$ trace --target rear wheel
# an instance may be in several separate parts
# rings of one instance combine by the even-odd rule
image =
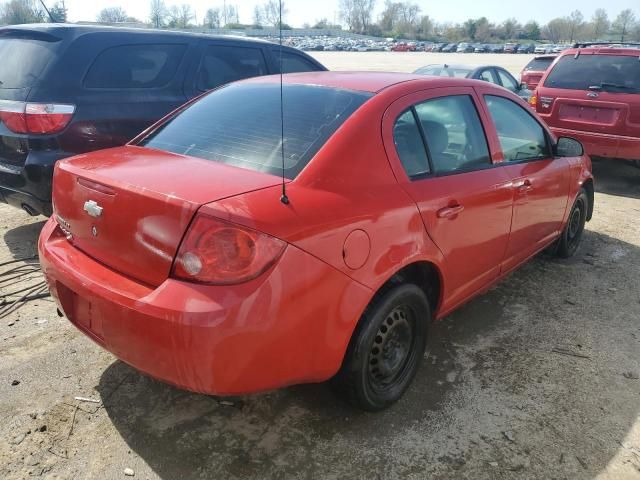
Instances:
[[[342,367],[332,381],[333,385],[350,403],[364,410],[373,411],[384,409],[398,400],[406,390],[415,376],[425,351],[428,327],[431,321],[431,310],[426,296],[420,288],[412,283],[393,287],[382,294],[369,306],[363,315],[350,342]]]
[[[556,253],[560,258],[568,258],[574,255],[578,248],[582,238],[588,210],[588,198],[584,189],[581,189],[576,199],[572,208],[566,225],[559,240]]]

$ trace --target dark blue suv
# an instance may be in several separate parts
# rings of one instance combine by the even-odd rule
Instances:
[[[249,77],[280,73],[280,47],[274,43],[244,38],[152,30],[52,24],[0,27],[0,201],[23,209],[30,214],[51,215],[51,186],[53,167],[57,160],[77,154],[124,144],[150,125],[193,97],[226,83]],[[305,53],[289,47],[282,47],[283,73],[327,70],[324,66]]]

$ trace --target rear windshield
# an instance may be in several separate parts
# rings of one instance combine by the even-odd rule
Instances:
[[[524,71],[545,71],[551,64],[555,58],[548,58],[534,59],[529,62],[524,69]]]
[[[445,68],[441,66],[427,66],[419,69],[414,72],[414,73],[418,74],[434,76],[454,77],[459,78],[466,78],[471,71],[470,69],[461,68],[453,67],[449,67]]]
[[[574,55],[569,55],[562,57],[549,74],[545,82],[546,87],[583,90],[601,90],[616,93],[640,93],[640,61],[638,56],[605,55],[581,54],[576,59]]]
[[[280,83],[270,84],[244,84],[230,85],[214,91],[192,105],[141,141],[140,145],[179,154],[192,156],[276,175],[282,175]],[[372,95],[367,93],[307,85],[283,85],[285,177],[294,179],[297,175],[345,120]]]
[[[38,40],[7,38],[1,38],[0,43],[0,88],[12,89],[17,88],[31,87],[38,78],[49,60],[53,55],[53,50],[58,47],[56,43]]]

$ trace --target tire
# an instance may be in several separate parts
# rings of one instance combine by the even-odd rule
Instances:
[[[367,411],[377,411],[387,408],[401,398],[413,379],[424,357],[429,326],[431,322],[431,309],[425,293],[414,284],[402,284],[394,286],[380,294],[365,310],[352,337],[340,370],[332,380],[332,384],[338,393],[354,406]]]
[[[585,190],[581,189],[573,205],[567,222],[559,240],[557,246],[556,255],[561,258],[569,258],[573,256],[578,249],[583,235],[589,204],[588,198]]]
[[[636,160],[632,161],[633,164],[638,168],[640,168],[640,160]]]

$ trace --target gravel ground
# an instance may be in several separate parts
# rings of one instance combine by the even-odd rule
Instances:
[[[325,385],[298,386],[266,394],[225,400],[184,392],[146,377],[107,354],[57,315],[51,299],[36,299],[0,321],[0,478],[8,480],[36,477],[67,479],[126,479],[125,471],[143,479],[277,478],[554,479],[640,479],[640,170],[622,163],[598,162],[595,167],[597,188],[594,220],[588,224],[582,247],[574,258],[565,262],[540,255],[491,290],[437,324],[431,339],[431,356],[424,361],[411,389],[395,407],[378,414],[359,413],[338,400]],[[0,205],[0,231],[5,241],[0,247],[0,262],[33,256],[42,218],[30,219],[18,210]],[[76,395],[93,399],[99,403],[75,401]],[[0,294],[16,288],[0,283]],[[21,286],[34,281],[23,277]]]

